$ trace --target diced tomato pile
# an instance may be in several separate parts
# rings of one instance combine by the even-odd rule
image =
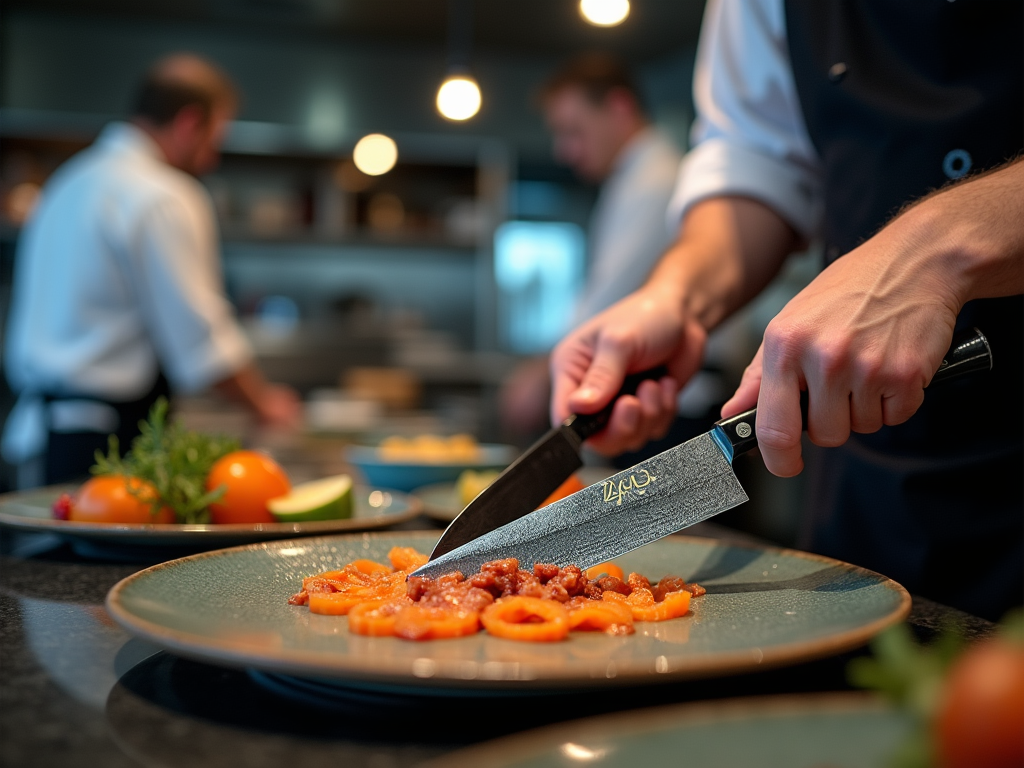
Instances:
[[[477,633],[482,626],[488,633],[508,639],[528,641],[556,641],[565,639],[571,631],[599,631],[614,635],[633,634],[636,621],[662,621],[683,616],[689,609],[691,598],[705,594],[704,588],[670,575],[653,584],[641,574],[631,573],[624,582],[622,570],[613,564],[603,564],[583,571],[576,566],[535,565],[532,571],[521,570],[515,558],[486,562],[479,572],[467,577],[457,571],[434,579],[408,576],[429,558],[411,548],[395,547],[388,554],[390,565],[359,559],[339,569],[304,578],[301,591],[288,599],[291,605],[307,605],[312,613],[349,616],[349,631],[366,636],[393,636],[414,641],[457,637]]]

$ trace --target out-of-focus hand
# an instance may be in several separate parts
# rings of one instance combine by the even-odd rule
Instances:
[[[286,385],[267,383],[262,389],[255,403],[257,415],[261,421],[269,426],[293,429],[302,426],[302,401],[296,391]]]
[[[917,410],[950,342],[958,313],[967,300],[1020,293],[1022,287],[1021,262],[1024,258],[1024,163],[1019,163],[932,196],[903,214],[874,237],[833,263],[805,288],[769,324],[761,346],[733,397],[722,407],[723,418],[757,406],[758,445],[767,468],[778,476],[793,476],[802,470],[800,391],[808,391],[808,434],[813,443],[827,447],[842,445],[852,432],[869,433],[907,421]]]
[[[588,441],[596,451],[609,455],[637,449],[648,441],[662,436],[668,431],[676,412],[676,397],[680,388],[699,368],[707,335],[702,326],[685,313],[682,300],[672,286],[647,286],[622,300],[569,334],[555,349],[551,357],[552,391],[551,418],[557,425],[572,413],[587,414],[601,410],[619,391],[627,374],[665,364],[672,375],[659,380],[642,382],[635,396],[623,396],[616,402],[607,428]]]

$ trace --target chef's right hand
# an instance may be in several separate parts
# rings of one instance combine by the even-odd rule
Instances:
[[[289,386],[280,384],[266,383],[263,388],[255,404],[256,413],[261,422],[268,426],[289,429],[297,429],[301,427],[303,414],[302,401],[297,392]]]
[[[669,286],[648,284],[574,330],[555,348],[551,358],[552,388],[551,419],[556,425],[573,413],[588,414],[601,410],[620,390],[626,375],[664,364],[672,374],[657,381],[644,381],[633,396],[624,395],[617,400],[607,427],[587,442],[594,450],[609,456],[640,448],[650,440],[665,436],[676,414],[676,398],[681,387],[699,369],[706,339],[705,329],[685,311],[682,297]]]

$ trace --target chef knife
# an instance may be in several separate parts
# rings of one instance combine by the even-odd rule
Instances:
[[[432,552],[431,558],[438,557],[475,538],[533,511],[575,471],[582,466],[580,452],[583,441],[606,427],[615,401],[624,394],[635,394],[640,383],[647,379],[657,380],[670,374],[664,365],[627,377],[618,395],[602,411],[587,415],[572,415],[557,427],[553,428],[510,465],[451,522]]]
[[[514,556],[522,563],[576,564],[584,569],[618,556],[732,508],[749,500],[731,467],[735,457],[756,447],[756,408],[717,422],[712,430],[559,501],[503,525],[431,560],[411,575],[434,577],[457,570],[465,574],[476,573],[484,562]],[[992,359],[987,340],[977,328],[957,337],[932,380],[933,384],[968,372],[991,369]],[[523,477],[520,482],[529,483],[530,477]],[[806,426],[806,399],[803,406]]]

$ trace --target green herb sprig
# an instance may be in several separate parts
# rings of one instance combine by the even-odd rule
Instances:
[[[117,436],[110,435],[107,456],[97,450],[91,472],[95,475],[118,475],[140,478],[155,487],[162,506],[172,509],[179,523],[201,524],[210,522],[209,504],[220,499],[226,489],[221,487],[208,492],[205,487],[206,478],[213,464],[221,457],[242,447],[237,439],[224,436],[214,436],[186,430],[177,422],[167,423],[168,401],[161,397],[153,406],[146,421],[139,423],[141,434],[133,440],[129,451],[121,458]]]

